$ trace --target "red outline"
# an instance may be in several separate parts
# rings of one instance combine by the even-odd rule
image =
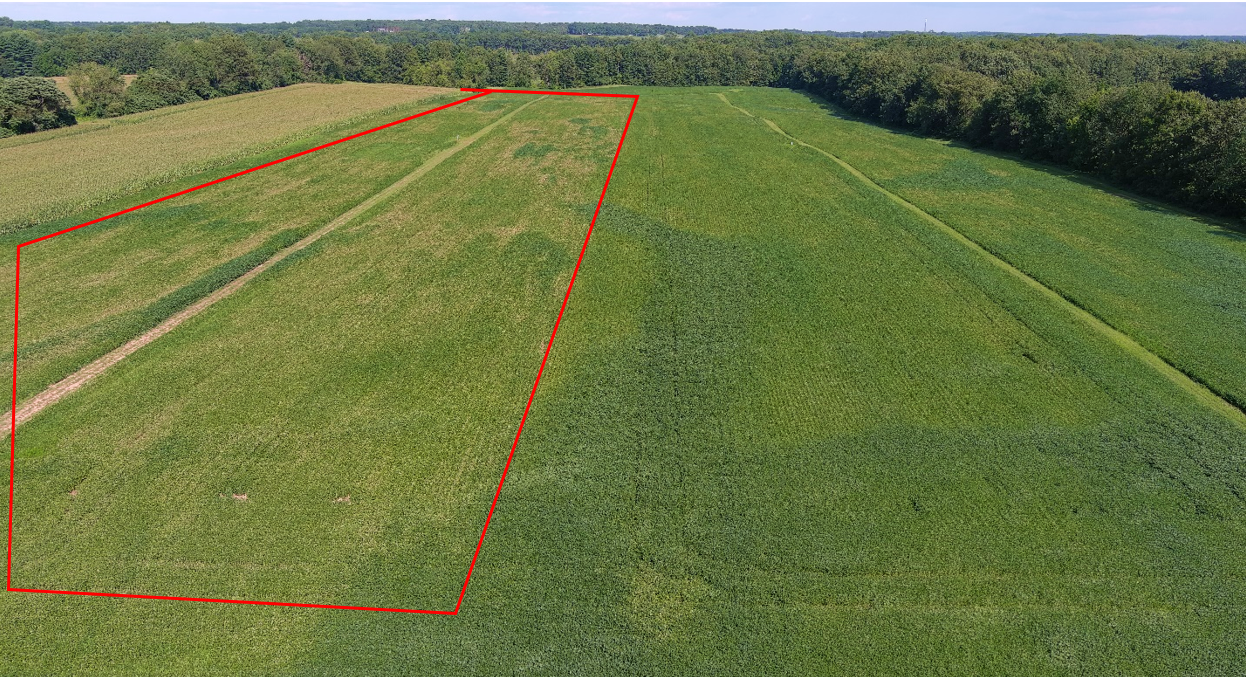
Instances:
[[[359,610],[440,615],[457,615],[461,607],[503,486],[575,282],[639,99],[639,95],[625,94],[497,89],[461,88],[465,92],[477,92],[472,96],[356,134],[178,192],[69,228],[22,243],[17,246],[15,289],[15,312],[11,427],[10,431],[11,443],[8,537],[6,573],[6,591],[18,592],[141,599],[185,601],[329,609]],[[15,466],[15,440],[17,393],[17,317],[19,298],[21,248],[81,228],[97,223],[268,167],[435,112],[485,96],[491,93],[630,98],[632,103],[603,187],[529,396],[457,601],[453,611],[243,600],[153,595],[14,588],[11,583]]]

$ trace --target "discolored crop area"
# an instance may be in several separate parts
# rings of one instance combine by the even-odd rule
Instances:
[[[0,608],[16,629],[0,639],[17,672],[348,674],[1235,674],[1246,670],[1244,427],[1071,310],[1071,298],[1150,348],[1151,340],[1079,296],[1108,298],[1093,276],[1071,291],[1052,282],[1023,238],[1004,249],[979,241],[1059,294],[1045,293],[919,215],[922,208],[973,238],[971,207],[1009,224],[1059,198],[1068,217],[1099,223],[1109,200],[1120,237],[1096,249],[1106,261],[1146,240],[1126,228],[1160,217],[1194,234],[1196,220],[1109,197],[1080,197],[1088,186],[1050,175],[987,191],[946,175],[915,190],[901,178],[959,162],[1005,181],[1036,169],[833,118],[797,92],[714,88],[609,88],[641,98],[461,611],[454,617],[6,594]],[[627,111],[620,101],[552,97],[537,101],[400,192],[286,261],[18,429],[14,584],[305,601],[453,607]],[[492,95],[440,124],[483,125],[530,99]],[[1233,267],[1182,270],[1212,287],[1233,284]],[[359,146],[359,155],[388,168],[406,146]],[[1136,313],[1172,327],[1142,295]],[[1138,278],[1167,271],[1135,258]],[[794,137],[854,164],[855,173]],[[867,151],[888,141],[898,160]]]

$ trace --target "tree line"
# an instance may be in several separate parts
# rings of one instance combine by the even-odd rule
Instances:
[[[306,82],[393,82],[432,86],[573,88],[614,84],[668,86],[725,85],[780,86],[805,90],[866,119],[1094,173],[1138,192],[1216,212],[1246,217],[1246,42],[1152,38],[901,34],[875,38],[850,38],[785,31],[737,32],[614,24],[508,24],[476,22],[299,22],[300,29],[243,31],[237,26],[160,24],[5,28],[0,18],[0,76],[68,75],[81,115],[112,116],[197,100]],[[0,90],[0,110],[34,109],[0,118],[0,127],[18,133],[66,123],[53,94],[24,81]],[[122,72],[140,75],[127,88],[120,78]]]
[[[0,138],[76,124],[68,97],[50,80],[33,77],[0,78]]]
[[[960,41],[921,36],[896,39],[868,45],[835,46],[800,55],[794,82],[857,115],[928,135],[950,138],[1096,174],[1137,192],[1223,214],[1246,217],[1246,98],[1246,45],[1205,43],[1182,45],[1150,44],[1137,40],[1097,41],[1056,39]]]

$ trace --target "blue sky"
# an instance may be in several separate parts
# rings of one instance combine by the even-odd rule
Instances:
[[[302,19],[487,19],[507,21],[616,21],[754,29],[797,28],[808,30],[920,30],[927,18],[932,31],[978,31],[1195,35],[1246,35],[1246,3],[1025,3],[902,3],[666,3],[492,2],[438,3],[372,2],[252,3],[244,2],[198,3],[193,2],[19,3],[0,2],[0,16],[22,19],[98,21],[247,22],[296,21]]]

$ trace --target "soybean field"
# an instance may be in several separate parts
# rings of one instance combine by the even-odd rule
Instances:
[[[851,118],[805,93],[777,88],[609,88],[600,91],[640,97],[469,582],[462,587],[629,113],[630,99],[496,93],[22,249],[18,405],[227,286],[233,291],[24,420],[16,429],[10,587],[449,610],[446,615],[6,592],[0,599],[0,674],[1088,674],[1239,674],[1246,671],[1246,414],[1246,238],[1236,224],[1188,214],[1049,168],[889,131]],[[214,165],[146,163],[161,181],[48,216],[32,207],[0,241],[10,250],[23,241],[466,96],[447,90],[405,88],[407,99],[365,110],[299,137],[238,135],[237,153]],[[141,113],[94,134],[152,134],[170,119]],[[0,145],[0,173],[15,175],[21,145]],[[207,102],[243,111],[283,92]],[[351,85],[381,102],[394,86]]]

